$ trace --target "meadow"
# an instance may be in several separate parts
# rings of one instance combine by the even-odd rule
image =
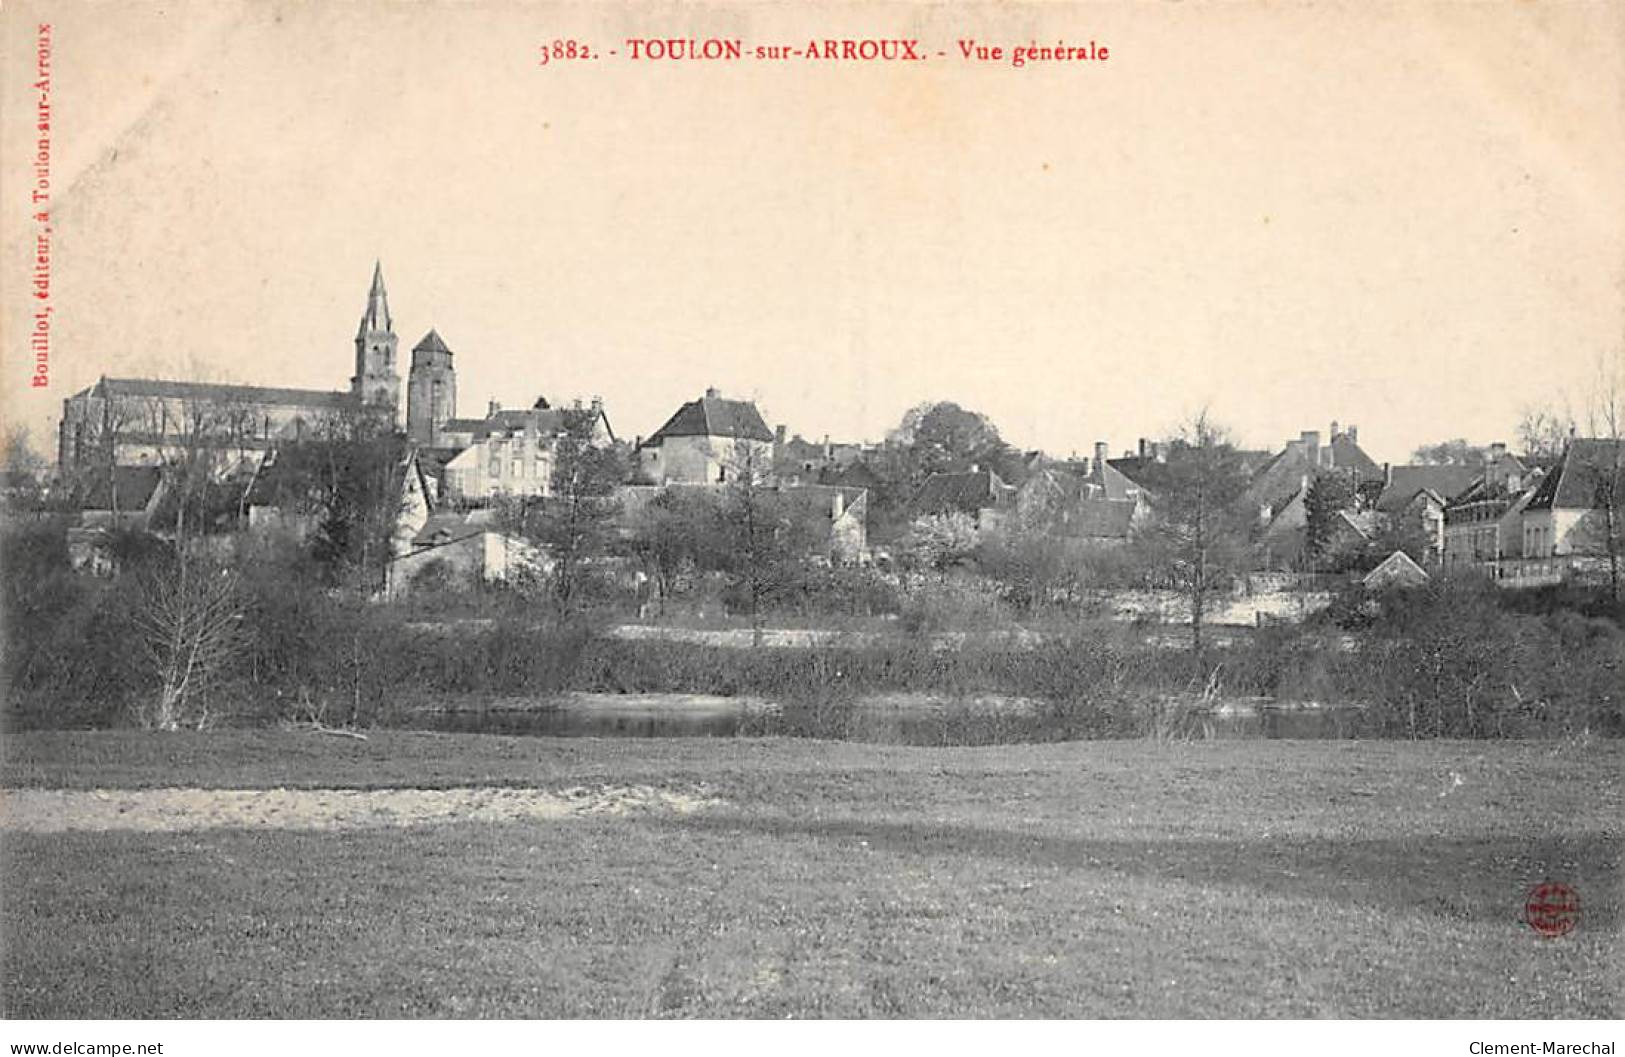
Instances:
[[[650,788],[703,797],[710,807],[688,813],[637,811],[515,821],[377,819],[333,831],[275,818],[158,832],[29,832],[6,820],[0,1006],[7,1017],[1619,1017],[1623,1011],[1620,856],[1625,754],[1613,739],[1490,741],[1088,741],[943,749],[800,739],[555,739],[370,731],[367,740],[272,730],[160,734],[126,731],[15,733],[5,741],[4,785],[8,790],[273,789],[333,790]],[[1539,936],[1522,920],[1525,894],[1545,879],[1572,884],[1584,901],[1579,927],[1558,939]]]

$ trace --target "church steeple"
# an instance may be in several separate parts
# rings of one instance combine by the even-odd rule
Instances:
[[[386,415],[393,426],[398,418],[400,380],[395,368],[397,338],[393,331],[380,262],[375,262],[375,268],[365,310],[360,322],[355,340],[355,373],[351,381],[352,393],[362,406],[376,409]]]
[[[368,297],[367,306],[360,323],[358,334],[363,334],[370,330],[392,332],[392,321],[389,311],[386,291],[381,270],[381,261],[375,260],[375,268]]]

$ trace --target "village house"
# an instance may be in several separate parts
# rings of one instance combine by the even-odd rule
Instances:
[[[523,575],[544,573],[550,565],[537,545],[500,525],[496,513],[489,508],[460,509],[444,504],[438,497],[438,488],[419,451],[413,450],[401,466],[399,507],[391,539],[391,558],[386,575],[385,595],[396,598],[423,587],[471,587],[478,584],[510,581]]]
[[[765,495],[784,502],[803,527],[808,528],[812,554],[836,564],[865,564],[871,559],[867,535],[868,495],[867,489],[822,485],[768,482],[759,486]],[[726,494],[724,485],[674,482],[666,485],[628,485],[616,490],[622,534],[629,534],[646,506],[665,491],[686,490],[721,500]]]
[[[516,533],[503,530],[492,521],[489,509],[467,511],[445,510],[433,513],[388,565],[385,595],[395,599],[418,589],[472,587],[484,583],[510,582],[523,576],[544,574],[551,566],[540,547]]]
[[[973,466],[969,471],[958,473],[934,472],[924,481],[913,502],[912,508],[916,516],[925,516],[958,513],[967,515],[974,520],[978,531],[991,531],[1003,525],[1016,512],[1018,489],[1002,480],[993,470]]]
[[[1143,502],[1148,494],[1144,479],[1156,472],[1150,467],[1166,461],[1166,446],[1153,445],[1142,439],[1139,444],[1138,455],[1126,456],[1120,459],[1110,459],[1108,443],[1104,441],[1095,441],[1093,459],[1088,461],[1083,478],[1090,499]]]
[[[684,403],[661,428],[638,446],[638,475],[648,484],[723,484],[745,473],[764,480],[773,474],[775,433],[768,428],[754,402],[724,398],[718,388],[708,388],[702,398]]]
[[[1525,508],[1534,495],[1540,478],[1537,471],[1530,486],[1516,492],[1478,482],[1446,506],[1444,564],[1448,569],[1459,570],[1475,568],[1499,579],[1505,574],[1504,566],[1523,558],[1523,516]]]
[[[1052,534],[1062,539],[1108,544],[1126,543],[1134,527],[1144,519],[1148,510],[1143,491],[1097,456],[1088,474],[1079,475],[1055,466],[1043,466],[1033,471],[1017,490],[1015,504],[1017,522],[1025,528]]]
[[[1319,431],[1301,431],[1298,439],[1287,441],[1280,452],[1268,458],[1254,473],[1246,493],[1247,500],[1258,509],[1260,522],[1268,527],[1268,534],[1277,539],[1285,539],[1302,531],[1306,524],[1303,502],[1309,489],[1318,477],[1334,474],[1343,476],[1357,492],[1361,485],[1383,479],[1383,469],[1359,447],[1357,426],[1342,428],[1334,421],[1331,425],[1328,443],[1322,444]]]
[[[556,442],[573,427],[585,427],[594,444],[609,445],[616,442],[601,400],[595,396],[587,407],[578,401],[570,408],[554,408],[543,398],[538,398],[530,409],[504,409],[493,401],[484,420],[448,419],[437,431],[438,446],[428,450],[444,467],[440,472],[447,500],[482,503],[498,496],[544,497],[551,494]]]
[[[1381,489],[1372,506],[1390,528],[1413,529],[1419,533],[1425,548],[1425,558],[1429,564],[1442,563],[1445,550],[1445,510],[1450,503],[1468,491],[1481,476],[1482,472],[1468,465],[1446,465],[1391,466],[1386,468]]]
[[[1312,482],[1295,492],[1275,509],[1259,535],[1259,548],[1265,567],[1292,567],[1305,561],[1309,539],[1309,517],[1308,498]],[[1380,517],[1375,511],[1358,509],[1358,507],[1338,511],[1329,519],[1316,561],[1333,565],[1363,551],[1380,531]]]
[[[1522,511],[1522,553],[1527,559],[1574,559],[1567,563],[1572,571],[1588,559],[1607,554],[1610,521],[1614,526],[1616,547],[1621,534],[1620,522],[1625,516],[1625,440],[1579,438],[1571,440],[1557,464],[1535,489]]]
[[[779,492],[804,525],[813,526],[814,554],[837,564],[866,564],[869,559],[867,532],[868,494],[867,489],[815,484],[779,485]]]
[[[149,528],[164,497],[166,484],[161,468],[154,466],[119,466],[85,479],[71,498],[79,511],[77,522],[67,529],[66,536],[69,564],[74,570],[100,576],[111,576],[116,570],[113,542],[115,533],[122,531],[143,531]]]
[[[1506,445],[1498,443],[1485,450],[1481,474],[1471,485],[1448,503],[1444,511],[1444,565],[1451,569],[1477,568],[1499,579],[1502,574],[1502,562],[1523,558],[1523,513],[1542,476],[1539,470],[1530,470],[1522,460],[1506,451]]]
[[[864,444],[832,441],[827,433],[821,442],[816,443],[805,440],[799,434],[787,437],[787,427],[780,425],[774,429],[773,471],[778,480],[787,483],[831,483],[857,475],[878,480],[862,461],[871,453],[871,447]]]
[[[1360,582],[1368,590],[1379,590],[1396,587],[1405,588],[1419,586],[1430,579],[1427,572],[1402,550],[1396,550],[1374,568],[1364,575]]]

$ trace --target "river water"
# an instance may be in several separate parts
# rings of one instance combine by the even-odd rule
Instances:
[[[1097,727],[1062,724],[1041,702],[991,697],[956,702],[919,695],[887,695],[817,712],[806,709],[785,710],[761,700],[672,694],[618,695],[572,694],[542,702],[511,700],[450,703],[450,707],[416,710],[401,718],[397,726],[442,732],[561,737],[716,737],[796,735],[899,744],[942,745],[1056,740],[1063,737],[1132,735],[1141,732],[1127,723]],[[1180,738],[1328,739],[1353,737],[1359,732],[1361,713],[1358,708],[1252,700],[1185,709],[1168,729]]]

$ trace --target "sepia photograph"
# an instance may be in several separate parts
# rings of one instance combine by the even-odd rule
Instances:
[[[1571,0],[1483,2],[555,0],[4,0],[0,130],[0,1032],[11,1053],[350,1052],[328,1036],[259,1035],[240,1021],[941,1021],[1464,1022],[1428,1053],[1614,1054],[1625,993],[1625,4]],[[353,1038],[422,1054],[444,1048],[400,1025]],[[1187,1024],[1163,1043],[1194,1051],[1208,1029]],[[1335,1046],[1343,1028],[1320,1023],[1302,1045]],[[1261,1035],[1244,1052],[1300,1052]]]

